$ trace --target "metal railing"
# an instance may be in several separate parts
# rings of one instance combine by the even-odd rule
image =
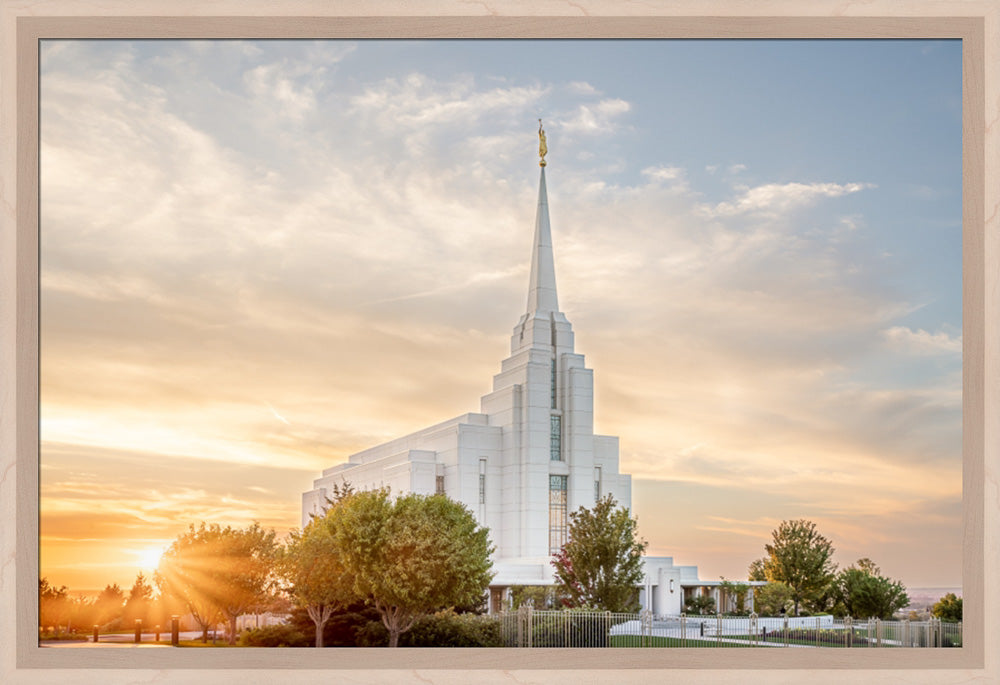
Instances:
[[[638,614],[569,610],[536,610],[526,604],[515,611],[496,614],[505,647],[548,647],[601,648],[605,647],[760,648],[927,648],[960,647],[962,643],[962,623],[944,623],[938,619],[925,621],[836,618],[830,616],[765,618],[753,614],[741,617],[725,616],[654,615],[647,611]]]

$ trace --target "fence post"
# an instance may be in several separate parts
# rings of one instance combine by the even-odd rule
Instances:
[[[93,642],[96,643],[99,641],[99,625],[94,623],[93,628]]]
[[[847,648],[853,647],[853,622],[852,617],[848,615],[849,616],[845,616],[843,624],[844,628],[845,644]]]
[[[722,618],[721,614],[717,613],[716,618],[716,647],[720,646],[721,642],[722,624]]]
[[[748,640],[751,645],[757,645],[757,615],[755,612],[751,612],[749,617],[748,632]]]
[[[526,613],[527,609],[526,605],[523,604],[517,609],[516,620],[517,632],[516,630],[517,643],[516,645],[518,648],[526,646],[525,624],[526,618]]]
[[[911,626],[909,618],[904,619],[903,626],[903,639],[901,642],[901,646],[908,647],[912,647],[911,632]]]
[[[527,606],[526,616],[527,618],[527,642],[526,646],[530,649],[533,645],[533,605],[529,602]]]
[[[685,613],[680,613],[681,646],[686,648],[686,626],[687,618]]]
[[[141,641],[142,623],[142,619],[135,619],[135,624],[134,643],[140,643]]]
[[[788,648],[789,642],[789,618],[786,612],[783,618],[783,636],[784,646]]]
[[[821,625],[821,621],[820,617],[816,617],[816,624],[815,643],[818,648],[821,643],[820,639]]]
[[[176,615],[171,615],[171,642],[172,646],[178,646],[179,642],[179,617]]]
[[[876,646],[879,648],[882,648],[883,626],[881,619],[877,618],[875,619],[876,641]]]
[[[652,613],[648,610],[644,610],[641,615],[641,626],[642,640],[641,647],[651,647],[652,625]]]

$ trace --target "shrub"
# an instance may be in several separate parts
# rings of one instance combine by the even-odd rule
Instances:
[[[344,609],[333,613],[324,627],[324,647],[346,647],[357,645],[357,633],[366,627],[369,622],[374,621],[380,622],[379,613],[372,607],[365,606],[363,602],[359,602]],[[315,624],[304,609],[297,607],[292,609],[288,623],[294,626],[301,632],[314,640],[315,630]]]
[[[685,610],[688,615],[714,615],[716,612],[715,600],[710,596],[706,595],[696,595],[689,598],[685,602]]]
[[[69,632],[56,633],[52,632],[45,633],[40,633],[39,639],[49,641],[87,641],[91,638],[91,634],[76,632],[69,633]]]
[[[605,647],[609,646],[609,633],[612,625],[611,616],[589,610],[580,611],[566,610],[554,616],[535,617],[533,621],[532,647],[572,647],[576,648]]]
[[[304,634],[293,625],[285,624],[280,624],[266,627],[245,630],[239,637],[238,644],[242,647],[313,647],[313,638]]]
[[[412,628],[400,636],[399,647],[498,647],[502,646],[499,622],[492,618],[468,613],[459,614],[450,609],[417,619]],[[372,621],[357,632],[357,646],[388,646],[389,637],[388,632],[380,621]]]

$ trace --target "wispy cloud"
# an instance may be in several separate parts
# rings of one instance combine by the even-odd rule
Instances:
[[[847,491],[852,507],[872,517],[861,501],[915,501],[935,490],[960,494],[960,334],[944,325],[911,318],[918,308],[868,242],[867,216],[844,198],[883,192],[872,183],[770,178],[753,162],[755,185],[713,188],[698,165],[607,152],[638,121],[638,104],[580,81],[478,76],[432,77],[417,65],[392,78],[340,71],[345,62],[364,61],[364,45],[173,43],[149,57],[135,47],[55,43],[42,46],[42,423],[46,500],[42,524],[48,539],[120,535],[170,538],[187,521],[260,517],[274,526],[298,524],[297,497],[320,471],[359,449],[474,409],[507,350],[506,337],[523,308],[537,185],[536,119],[544,109],[552,157],[548,178],[561,303],[595,372],[597,429],[622,436],[622,469],[650,482],[680,481],[714,506],[744,499],[791,518],[809,502],[850,531],[850,515],[834,509]],[[743,532],[730,513],[697,523],[708,558],[767,522],[751,515]],[[696,539],[664,524],[676,511],[643,516],[644,535],[695,551]],[[706,169],[717,186],[743,171],[742,164],[720,163]],[[132,465],[160,464],[155,483]],[[82,474],[74,459],[95,465]]]
[[[822,198],[833,198],[875,187],[869,183],[808,183],[792,182],[783,184],[771,183],[753,187],[745,186],[737,186],[738,195],[732,200],[719,203],[713,206],[703,205],[699,207],[699,213],[707,218],[722,217],[730,217],[745,214],[761,214],[773,216],[812,204]]]
[[[960,335],[954,337],[943,331],[935,333],[930,333],[922,329],[914,330],[904,326],[893,326],[882,331],[885,341],[892,349],[911,354],[924,355],[949,354],[960,354],[962,350],[962,339]]]
[[[630,111],[631,107],[630,103],[622,99],[616,98],[602,100],[596,104],[581,104],[571,116],[559,120],[560,129],[568,133],[600,134],[614,132],[618,127],[617,119]]]
[[[371,117],[384,128],[394,130],[398,127],[414,128],[432,125],[454,125],[460,122],[469,123],[491,113],[516,111],[528,107],[546,93],[547,89],[541,86],[524,86],[478,90],[473,79],[449,83],[440,83],[420,73],[414,72],[402,79],[388,79],[365,89],[363,93],[351,98],[350,104],[362,117]]]

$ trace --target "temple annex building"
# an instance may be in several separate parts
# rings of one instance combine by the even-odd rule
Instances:
[[[322,512],[333,485],[346,482],[359,489],[388,486],[393,493],[443,494],[466,505],[489,530],[494,547],[494,577],[490,589],[490,612],[499,610],[511,585],[554,585],[550,558],[566,541],[569,513],[610,493],[620,505],[631,508],[631,476],[619,471],[619,438],[593,433],[593,371],[586,367],[584,356],[575,351],[573,328],[558,305],[546,186],[544,133],[540,131],[542,159],[526,311],[514,327],[509,354],[493,379],[493,391],[481,398],[480,413],[468,413],[351,455],[347,462],[326,469],[302,497],[302,526]],[[696,593],[712,593],[719,604],[719,581],[699,581],[696,566],[676,566],[671,557],[645,557],[646,583],[639,591],[643,607],[657,614],[680,614],[686,597]]]

